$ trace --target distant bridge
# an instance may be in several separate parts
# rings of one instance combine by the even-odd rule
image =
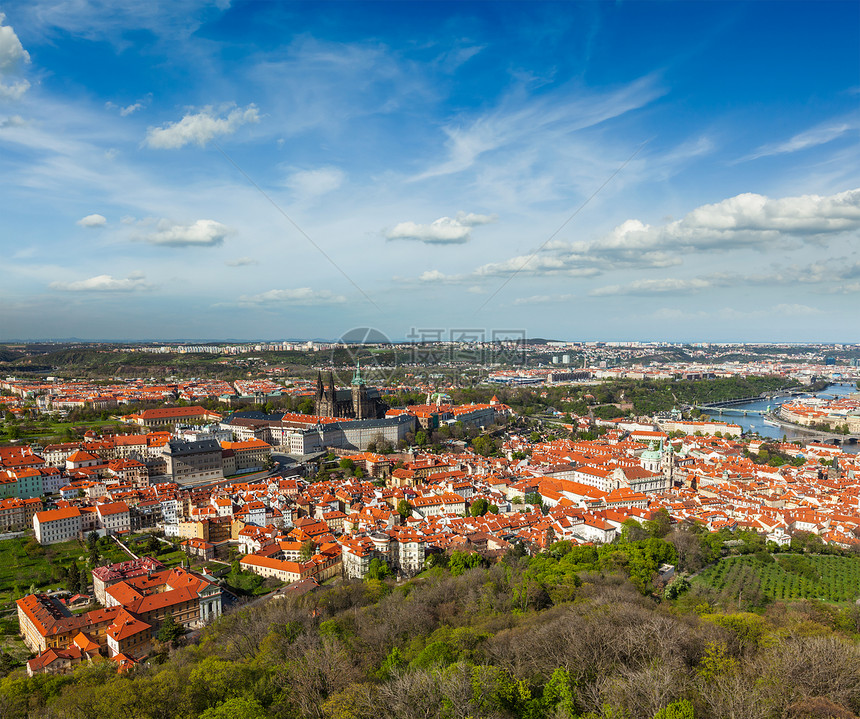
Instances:
[[[769,408],[764,410],[743,409],[727,407],[717,407],[705,405],[696,407],[708,415],[732,415],[737,416],[760,415],[767,415]]]
[[[788,422],[773,414],[767,415],[767,417],[773,424],[785,429],[791,430],[795,434],[808,436],[808,438],[821,440],[823,443],[840,445],[849,444],[855,444],[860,442],[860,434],[838,434],[832,431],[824,431],[811,428],[806,426]]]

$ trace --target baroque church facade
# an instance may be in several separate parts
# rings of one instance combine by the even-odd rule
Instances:
[[[388,407],[383,401],[378,390],[374,388],[368,388],[360,373],[360,366],[357,366],[349,388],[345,389],[339,389],[335,386],[333,373],[329,372],[327,385],[323,383],[322,374],[318,372],[314,414],[323,417],[361,419],[379,419],[384,418]]]

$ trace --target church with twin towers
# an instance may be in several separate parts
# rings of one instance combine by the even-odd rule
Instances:
[[[315,400],[314,415],[322,417],[361,419],[383,419],[388,408],[382,399],[379,390],[367,387],[365,380],[361,376],[360,365],[357,364],[349,389],[338,389],[335,384],[333,372],[329,372],[328,381],[324,384],[321,372],[318,373]]]

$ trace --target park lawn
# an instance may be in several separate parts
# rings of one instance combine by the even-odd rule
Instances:
[[[99,564],[110,563],[110,564],[121,563],[128,561],[131,559],[130,555],[118,545],[114,544],[109,548],[99,548],[100,557],[101,557]]]
[[[0,654],[4,653],[9,655],[17,662],[22,666],[32,655],[29,649],[24,643],[19,634],[18,621],[3,621],[0,630]]]
[[[46,424],[34,423],[35,431],[25,432],[19,425],[19,440],[27,440],[57,438],[72,442],[77,436],[74,432],[74,428],[99,428],[107,426],[114,426],[122,423],[115,420],[91,420],[93,421],[69,422],[53,422]],[[7,436],[11,425],[7,424],[3,427],[2,433]],[[67,430],[73,434],[66,435]]]
[[[180,550],[179,550],[157,555],[157,559],[167,567],[172,568],[180,565],[188,560],[188,557],[184,551]]]
[[[21,537],[0,541],[0,614],[13,610],[15,600],[29,593],[31,586],[37,591],[44,591],[50,589],[64,588],[63,582],[59,577],[58,569],[62,566],[70,566],[73,560],[78,562],[79,567],[85,566],[86,550],[81,543],[75,540],[41,547],[30,537]]]

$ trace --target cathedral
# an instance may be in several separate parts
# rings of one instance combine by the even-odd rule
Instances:
[[[334,383],[333,373],[329,372],[328,385],[324,385],[321,373],[318,373],[314,414],[323,417],[337,417],[357,419],[379,419],[384,418],[388,407],[382,400],[379,390],[367,387],[362,375],[358,364],[349,389],[337,389]]]

